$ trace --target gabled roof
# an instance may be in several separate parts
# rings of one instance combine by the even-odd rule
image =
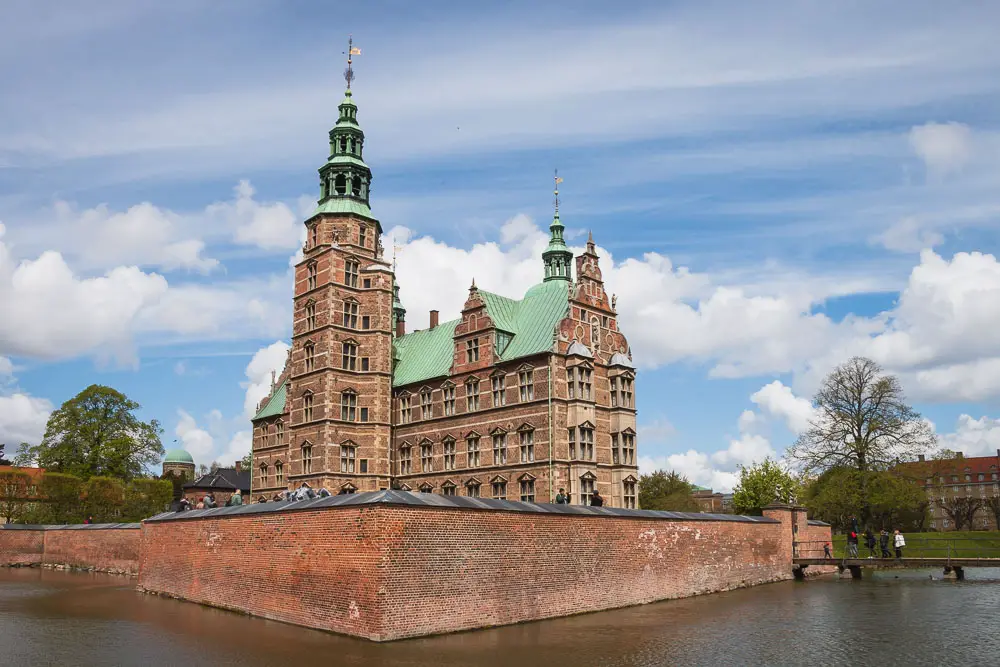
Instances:
[[[256,420],[279,415],[285,413],[285,406],[287,391],[287,383],[283,383],[273,394],[265,406],[263,406],[253,419]]]
[[[520,301],[479,290],[487,311],[497,329],[512,335],[510,342],[500,353],[500,361],[507,361],[552,350],[554,331],[559,322],[568,315],[568,282],[559,280],[540,283],[531,288]],[[453,362],[454,348],[454,331],[460,320],[456,319],[441,324],[433,329],[415,332],[403,336],[394,340],[394,350],[397,360],[392,385],[398,387],[448,375]]]
[[[250,471],[238,471],[234,468],[218,468],[215,472],[211,472],[183,485],[184,489],[207,489],[232,490],[239,489],[243,491],[250,492]]]

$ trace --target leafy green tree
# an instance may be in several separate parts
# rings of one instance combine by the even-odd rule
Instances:
[[[124,507],[121,519],[124,522],[135,522],[155,515],[167,510],[174,494],[172,481],[168,479],[135,479],[125,487],[125,498]]]
[[[29,506],[33,481],[32,477],[27,473],[13,470],[0,472],[0,515],[6,523],[13,523],[21,520]]]
[[[692,495],[693,487],[685,477],[672,470],[668,472],[660,470],[650,474],[641,476],[639,482],[639,506],[644,509],[694,512],[699,510],[699,505]]]
[[[163,430],[155,419],[144,423],[134,414],[141,406],[113,388],[97,385],[92,385],[66,402],[50,416],[42,443],[25,449],[24,458],[37,462],[38,466],[56,472],[72,474],[85,480],[93,476],[104,476],[127,480],[141,476],[145,467],[158,463],[165,451],[159,438]]]
[[[739,482],[734,490],[733,501],[734,510],[738,513],[759,515],[764,507],[774,502],[789,503],[795,502],[799,486],[794,477],[769,458],[750,467],[741,466]]]
[[[42,476],[38,485],[39,489],[40,502],[34,504],[25,517],[26,522],[41,524],[67,524],[80,523],[84,520],[86,508],[82,502],[83,494],[83,481],[73,475],[51,472],[47,472]]]
[[[865,488],[868,494],[869,517],[862,527],[876,529],[902,528],[907,531],[921,531],[925,527],[928,503],[924,489],[911,479],[888,471],[871,471],[862,473],[851,467],[835,467],[826,471],[804,488],[803,501],[812,517],[828,522],[837,530],[848,530],[851,516],[861,516],[865,500]]]
[[[121,480],[100,476],[95,476],[88,479],[85,485],[85,498],[86,516],[91,517],[95,523],[115,523],[120,522],[125,504],[125,488]]]

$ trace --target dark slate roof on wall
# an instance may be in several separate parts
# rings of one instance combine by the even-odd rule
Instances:
[[[249,514],[320,509],[342,506],[369,506],[386,505],[427,507],[567,515],[574,515],[693,521],[714,521],[752,523],[781,523],[775,519],[759,516],[626,509],[620,508],[521,502],[401,491],[381,491],[342,495],[292,502],[272,502],[247,504],[240,506],[163,513],[151,518],[146,522],[155,522],[220,516],[234,514]]]
[[[238,471],[234,468],[218,468],[215,472],[211,472],[183,485],[184,489],[205,489],[232,490],[238,489],[249,492],[251,479],[249,471]]]

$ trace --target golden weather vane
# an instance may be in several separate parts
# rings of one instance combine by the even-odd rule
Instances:
[[[352,67],[352,57],[355,55],[361,55],[361,49],[353,46],[353,39],[352,35],[349,35],[349,46],[346,53],[347,57],[347,67],[344,73],[344,77],[346,81],[348,90],[350,90],[351,84],[354,78],[354,75]]]
[[[555,213],[558,217],[559,209],[559,184],[564,180],[558,176],[558,171],[556,168],[554,175],[555,188],[554,191],[555,198],[554,201],[555,209]]]

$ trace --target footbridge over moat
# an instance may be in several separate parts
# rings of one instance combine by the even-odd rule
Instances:
[[[797,578],[804,578],[805,569],[812,566],[836,566],[840,572],[850,571],[852,578],[860,579],[864,569],[939,568],[947,575],[954,575],[957,580],[965,579],[965,568],[1000,568],[1000,543],[995,537],[916,537],[903,548],[904,556],[897,558],[892,556],[881,557],[881,547],[876,547],[874,556],[846,555],[828,557],[824,549],[825,542],[793,542],[793,570]],[[860,553],[869,552],[867,547],[860,545]]]

